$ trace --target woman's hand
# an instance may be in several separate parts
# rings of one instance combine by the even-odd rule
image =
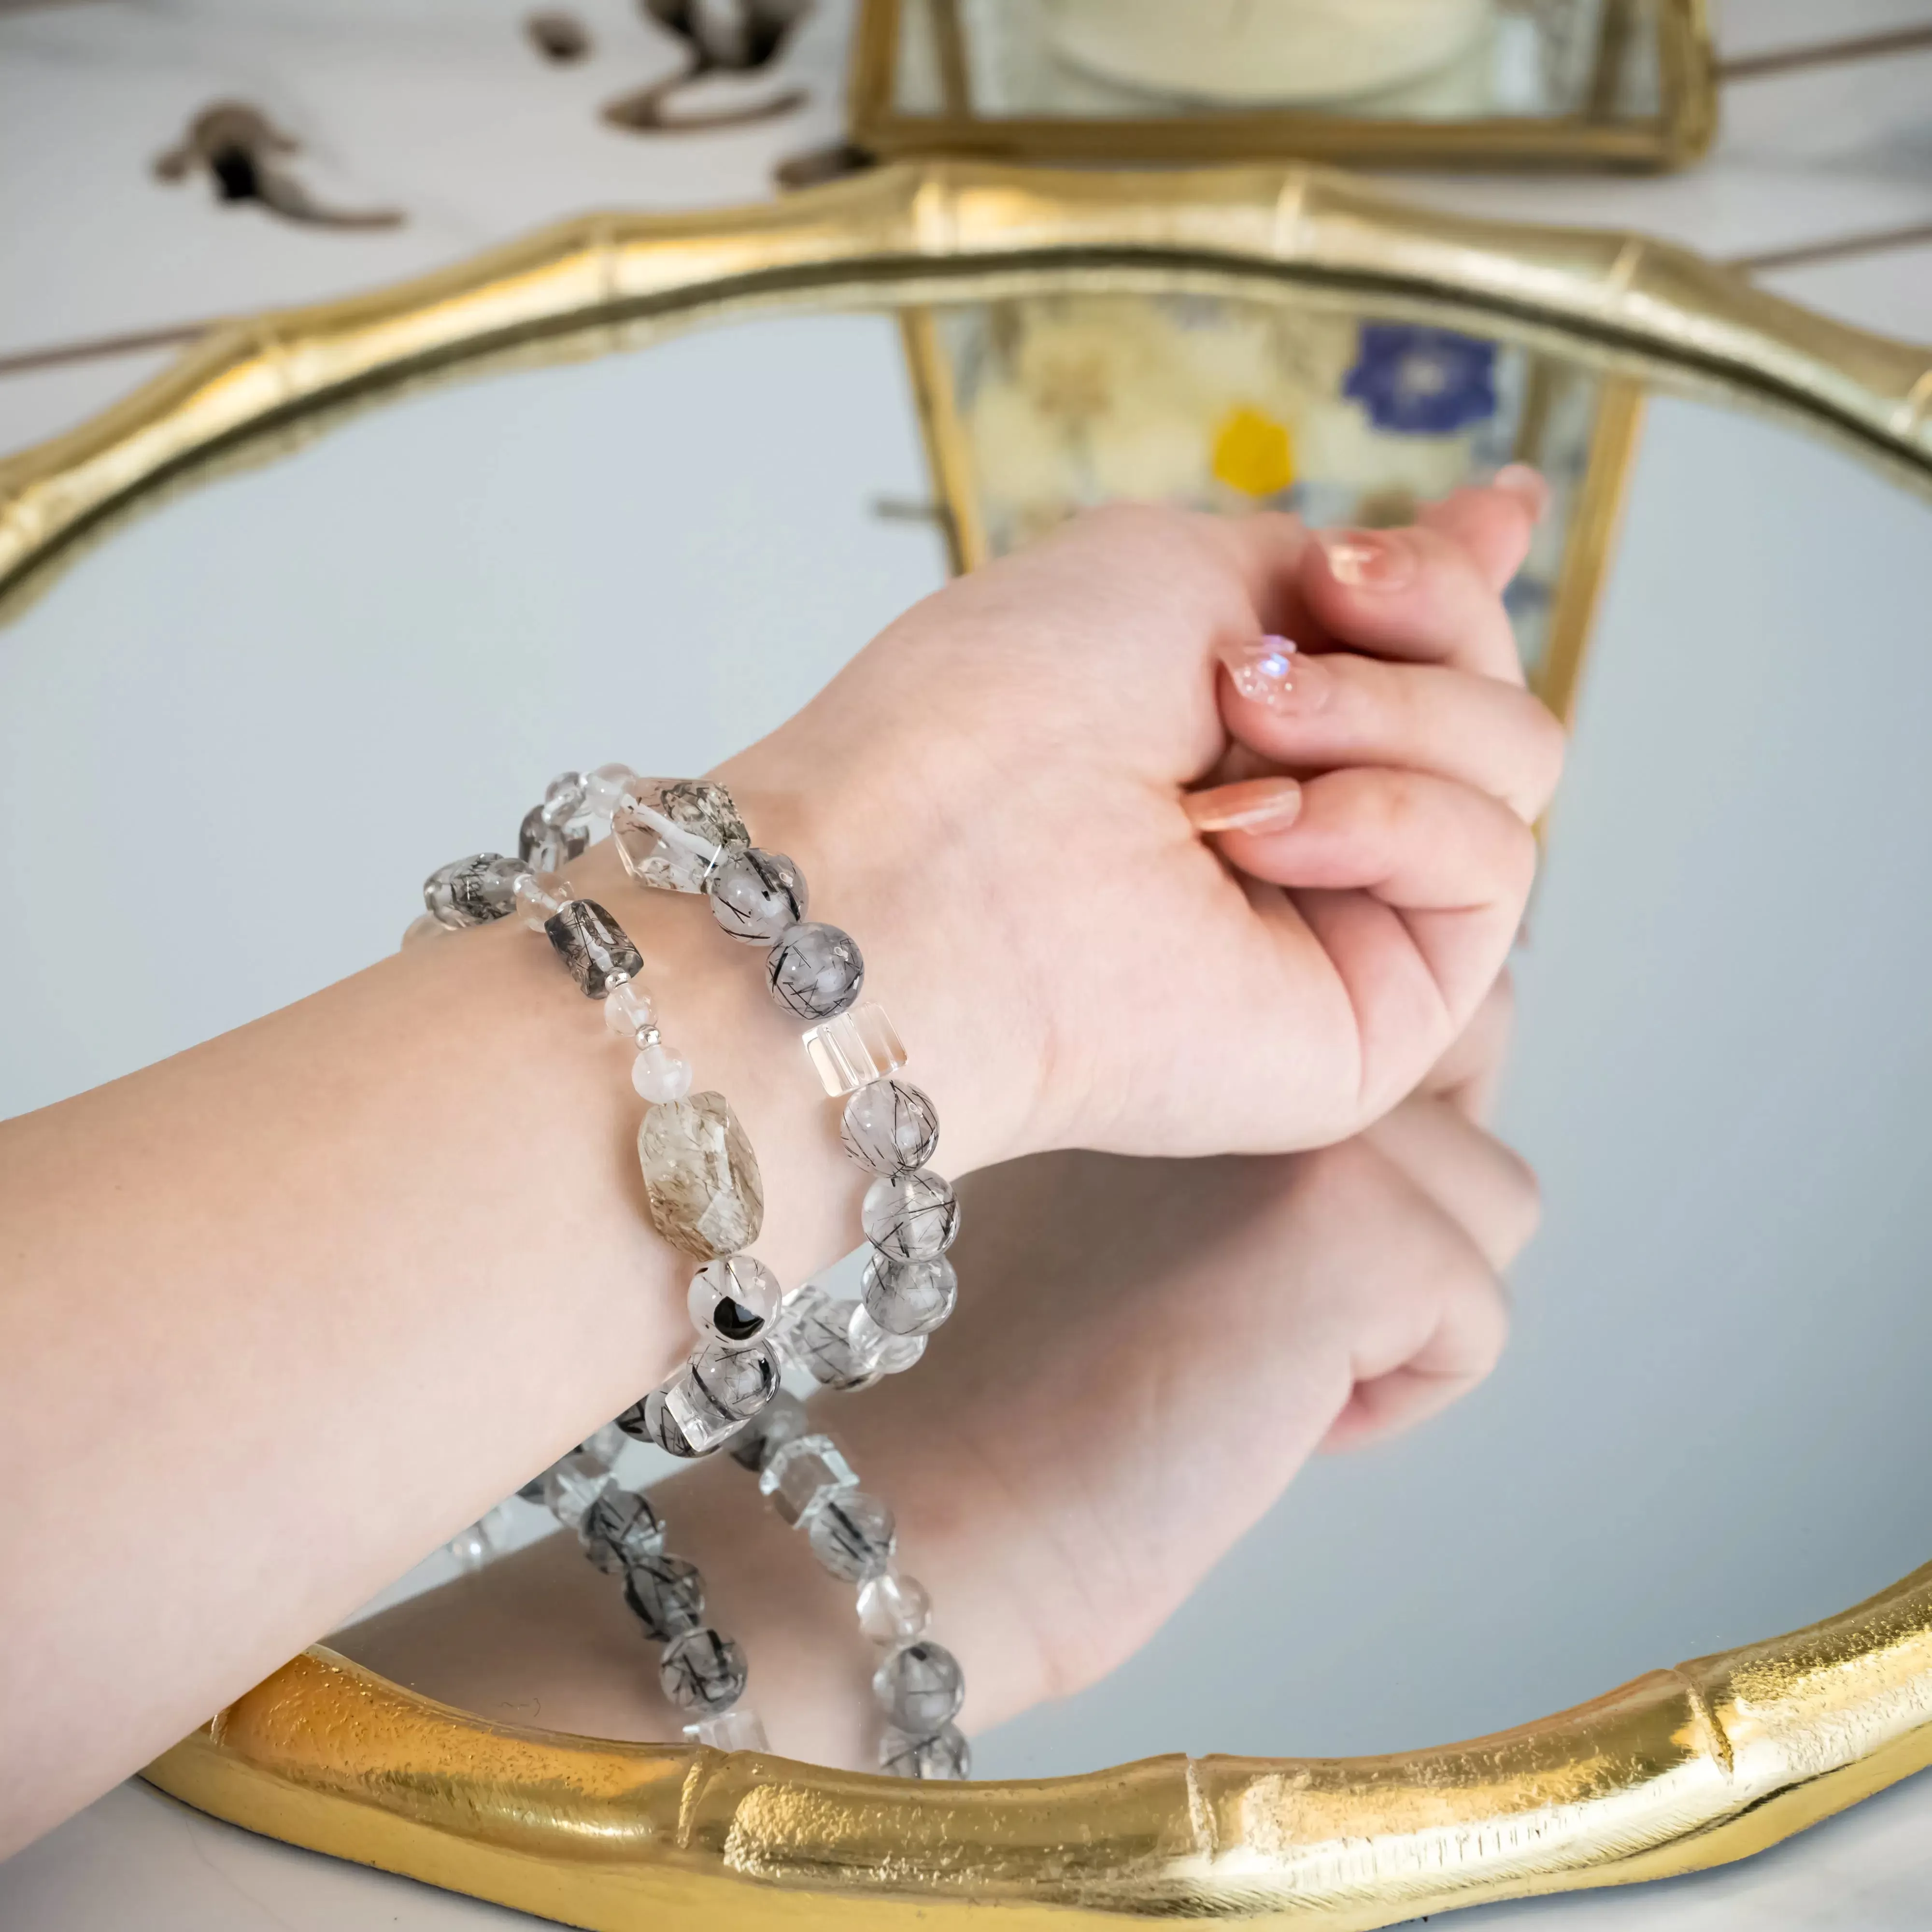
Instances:
[[[1531,824],[1556,783],[1563,742],[1556,722],[1525,690],[1498,591],[1520,561],[1534,517],[1534,478],[1524,486],[1460,491],[1411,530],[1312,534],[1283,516],[1228,520],[1130,506],[1106,508],[941,591],[892,625],[795,719],[723,768],[761,844],[791,852],[813,878],[814,912],[858,935],[871,962],[870,989],[895,1012],[944,1115],[954,1168],[1071,1144],[1148,1154],[1282,1150],[1342,1140],[1395,1105],[1455,1038],[1498,973],[1520,920],[1535,862]],[[1246,668],[1264,632],[1294,637],[1306,661],[1274,703],[1217,687],[1217,662]],[[1209,777],[1260,766],[1293,774],[1197,800],[1192,818],[1184,796]],[[1241,878],[1197,836],[1218,822],[1222,850]],[[1228,764],[1230,724],[1246,748],[1240,767]]]
[[[933,1593],[939,1635],[965,1663],[969,1690],[963,1722],[977,1730],[1096,1680],[1142,1645],[1233,1542],[1272,1504],[1314,1448],[1350,1447],[1431,1414],[1480,1381],[1501,1348],[1507,1319],[1499,1276],[1534,1226],[1536,1190],[1524,1166],[1474,1122],[1507,1034],[1507,989],[1499,988],[1421,1092],[1348,1143],[1298,1157],[1158,1162],[1072,1153],[1040,1156],[974,1177],[958,1259],[971,1288],[914,1375],[814,1405],[861,1475],[897,1514],[902,1562]],[[350,1631],[338,1643],[374,1668],[485,1716],[610,1736],[675,1738],[681,1720],[658,1698],[646,1646],[614,1587],[561,1535]],[[749,1696],[782,1754],[867,1765],[871,1652],[854,1627],[850,1588],[833,1582],[761,1502],[751,1478],[722,1458],[656,1487],[674,1551],[700,1564],[714,1620],[743,1642],[753,1670]]]

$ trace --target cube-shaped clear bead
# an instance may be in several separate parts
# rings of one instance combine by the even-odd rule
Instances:
[[[770,1747],[763,1724],[754,1712],[740,1708],[710,1717],[684,1727],[685,1735],[698,1743],[722,1750],[768,1750]]]
[[[856,1487],[857,1476],[828,1435],[814,1433],[796,1438],[776,1453],[759,1475],[760,1492],[771,1499],[779,1516],[790,1526],[796,1527],[838,1490]]]
[[[870,1002],[840,1014],[808,1030],[802,1036],[806,1051],[828,1096],[839,1098],[894,1072],[907,1064],[907,1051],[884,1007]]]

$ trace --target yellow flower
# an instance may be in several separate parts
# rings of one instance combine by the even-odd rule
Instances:
[[[1292,441],[1287,425],[1250,404],[1237,406],[1222,420],[1213,440],[1210,466],[1214,478],[1244,495],[1258,499],[1273,496],[1291,486],[1296,476]]]

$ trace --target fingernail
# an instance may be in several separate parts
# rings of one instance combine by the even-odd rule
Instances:
[[[1492,480],[1492,486],[1516,496],[1527,508],[1533,523],[1540,523],[1549,506],[1550,487],[1540,472],[1528,464],[1512,462],[1498,470]]]
[[[1272,709],[1282,708],[1294,688],[1298,667],[1296,644],[1284,637],[1270,634],[1228,647],[1222,652],[1222,659],[1235,689],[1242,697]]]
[[[1414,560],[1411,548],[1394,533],[1364,530],[1322,530],[1314,533],[1335,580],[1347,587],[1382,591],[1398,590],[1406,585],[1414,575]]]
[[[1301,786],[1287,777],[1273,777],[1225,785],[1183,796],[1184,806],[1196,831],[1206,832],[1238,830],[1254,832],[1282,830],[1294,821],[1301,806]]]

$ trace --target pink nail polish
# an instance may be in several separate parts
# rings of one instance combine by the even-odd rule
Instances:
[[[1281,709],[1294,688],[1297,666],[1297,646],[1286,637],[1265,634],[1223,651],[1222,659],[1235,689],[1243,698],[1271,708]]]
[[[1183,804],[1194,830],[1202,833],[1238,830],[1254,832],[1281,831],[1293,823],[1301,807],[1301,787],[1294,778],[1274,777],[1228,784],[1184,797]]]
[[[1313,533],[1324,554],[1331,574],[1338,583],[1348,588],[1385,591],[1401,589],[1412,580],[1414,567],[1412,551],[1396,536],[1387,532],[1361,530],[1318,531]]]
[[[1534,524],[1540,521],[1547,508],[1550,491],[1546,481],[1536,469],[1523,463],[1510,463],[1500,469],[1492,480],[1492,487],[1512,494],[1524,504]]]

